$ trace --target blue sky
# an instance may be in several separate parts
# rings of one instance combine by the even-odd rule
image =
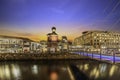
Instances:
[[[119,29],[120,23],[120,0],[0,0],[0,29],[2,30],[1,34],[6,34],[10,33],[12,35],[16,35],[30,37],[38,39],[44,39],[47,33],[50,32],[50,28],[53,26],[57,27],[57,30],[60,35],[67,35],[70,39],[76,37],[80,35],[82,31],[87,30],[107,30],[118,31],[119,33],[120,27]],[[25,35],[22,34],[27,34]]]

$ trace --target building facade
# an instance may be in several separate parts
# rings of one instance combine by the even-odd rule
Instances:
[[[40,46],[41,46],[39,42],[34,42],[32,41],[30,46],[31,48],[30,47],[31,51],[30,49],[31,53],[40,53]]]
[[[24,51],[23,50],[23,44],[24,46],[23,41],[23,40],[19,38],[6,36],[0,36],[0,53],[16,53]]]
[[[32,45],[33,41],[27,38],[18,37],[8,36],[2,36],[1,34],[0,39],[0,53],[30,53],[33,49]],[[35,45],[34,45],[34,49],[35,49]],[[33,43],[35,44],[36,42]]]
[[[54,52],[52,53],[57,52],[58,44],[58,34],[56,32],[56,28],[54,27],[52,27],[52,33],[48,33],[47,35],[48,39],[47,41],[48,47],[47,45],[48,49],[48,52]]]
[[[61,45],[61,51],[64,52],[68,52],[68,41],[66,36],[62,36]]]
[[[107,31],[86,31],[81,34],[83,35],[79,37],[74,40],[74,44],[77,45],[81,45],[85,48],[93,49],[94,50],[98,50],[99,51],[101,49],[111,49],[118,50],[119,52],[120,48],[120,33]]]
[[[43,40],[41,41],[40,42],[40,52],[42,53],[46,53],[48,51],[47,48],[48,44],[47,46],[47,41]]]

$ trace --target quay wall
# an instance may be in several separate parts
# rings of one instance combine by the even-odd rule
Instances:
[[[76,54],[70,54],[72,53],[66,54],[54,54],[56,53],[52,54],[44,53],[45,54],[40,53],[42,54],[34,53],[0,53],[0,61],[7,60],[45,60],[43,59],[48,60],[53,60],[51,59],[55,60],[58,59],[62,60],[71,59],[87,59],[88,57],[83,56]]]

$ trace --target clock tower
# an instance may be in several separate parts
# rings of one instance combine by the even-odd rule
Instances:
[[[47,35],[48,39],[47,42],[48,40],[48,52],[53,53],[57,52],[58,44],[58,34],[56,32],[56,28],[54,27],[52,27],[52,33],[48,33]]]

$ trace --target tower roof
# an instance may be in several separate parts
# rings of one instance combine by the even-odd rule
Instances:
[[[52,33],[48,33],[47,35],[49,36],[50,35],[58,35],[56,32],[56,27],[52,27]]]
[[[56,30],[56,27],[53,27],[51,28]]]

